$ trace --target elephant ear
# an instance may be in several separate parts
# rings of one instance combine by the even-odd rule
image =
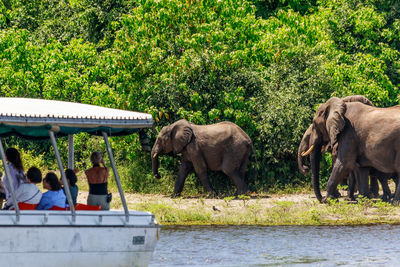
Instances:
[[[343,129],[345,126],[345,120],[344,115],[346,111],[346,106],[344,102],[340,99],[335,97],[336,98],[332,98],[327,102],[329,110],[327,116],[326,123],[326,127],[329,135],[330,141],[332,148],[337,142],[337,138],[339,134]]]
[[[360,102],[367,105],[371,106],[375,106],[374,105],[369,99],[362,95],[351,95],[353,96],[348,96],[341,99],[345,102]]]
[[[172,141],[174,154],[178,154],[191,142],[193,134],[193,131],[189,123],[185,123],[184,125],[180,124],[177,124],[174,128],[172,132]]]

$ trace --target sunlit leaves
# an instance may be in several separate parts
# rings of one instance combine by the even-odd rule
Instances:
[[[181,118],[201,125],[228,120],[239,125],[251,136],[260,159],[257,186],[291,183],[298,176],[295,158],[298,141],[311,121],[316,106],[330,97],[360,94],[367,96],[378,106],[391,106],[397,104],[400,79],[400,25],[397,1],[357,0],[207,0],[142,0],[26,1],[0,1],[0,96],[18,96],[47,98],[97,104],[112,107],[147,112],[153,115],[156,130]],[[117,140],[114,145],[132,160],[141,156],[135,138]],[[126,140],[133,141],[133,148],[125,144]],[[169,167],[174,165],[172,160],[167,161]]]

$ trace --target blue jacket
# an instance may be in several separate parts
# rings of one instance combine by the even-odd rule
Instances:
[[[44,193],[43,194],[41,199],[37,207],[35,208],[38,210],[47,210],[54,206],[62,207],[63,208],[65,207],[66,199],[63,189],[61,189],[57,191],[52,191],[50,190]]]

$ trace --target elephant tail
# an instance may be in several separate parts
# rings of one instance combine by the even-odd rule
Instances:
[[[257,158],[256,151],[255,151],[253,143],[251,141],[250,145],[252,150],[252,155],[253,153],[255,161],[254,170],[254,179],[256,179],[258,175],[257,168],[258,163]]]

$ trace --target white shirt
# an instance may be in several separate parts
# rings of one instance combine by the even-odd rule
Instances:
[[[15,192],[17,202],[22,202],[30,204],[37,204],[41,201],[42,193],[36,185],[32,183],[22,183]],[[12,198],[9,198],[6,203],[5,206],[6,207],[10,206],[13,207]]]

